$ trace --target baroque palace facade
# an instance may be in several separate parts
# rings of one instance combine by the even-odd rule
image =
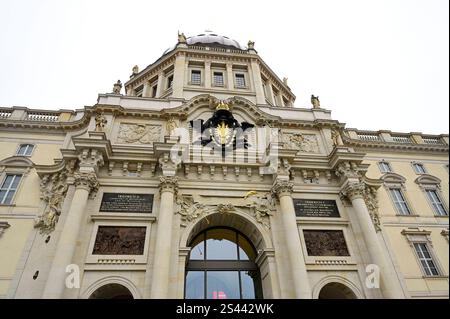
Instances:
[[[142,71],[135,67],[127,83],[116,82],[112,93],[99,95],[97,104],[74,111],[47,111],[16,107],[0,108],[0,298],[292,298],[448,298],[449,283],[448,212],[448,135],[357,130],[331,118],[331,112],[321,106],[318,97],[311,96],[312,107],[293,107],[295,97],[285,79],[281,80],[258,55],[251,41],[246,48],[227,37],[206,33],[188,38],[180,34],[176,45]]]

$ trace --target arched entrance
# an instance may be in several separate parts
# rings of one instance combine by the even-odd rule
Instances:
[[[103,286],[102,286],[93,292],[89,297],[89,299],[134,299],[132,293],[125,287],[119,284],[113,283],[109,284],[107,284]]]
[[[190,243],[191,250],[186,267],[185,290],[185,299],[249,299],[262,298],[261,279],[260,273],[257,265],[255,261],[257,255],[256,250],[248,238],[240,232],[233,228],[225,227],[213,227],[202,231],[193,238]]]
[[[354,292],[349,288],[343,284],[335,282],[331,282],[322,287],[319,294],[318,298],[321,299],[357,299],[357,298]]]

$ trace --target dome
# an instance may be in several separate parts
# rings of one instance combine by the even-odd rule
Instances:
[[[202,45],[221,46],[243,50],[245,50],[237,41],[229,38],[225,36],[218,35],[213,33],[204,33],[195,36],[189,37],[186,40],[188,45]]]

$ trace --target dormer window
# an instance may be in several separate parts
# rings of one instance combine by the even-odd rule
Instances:
[[[20,156],[31,156],[32,153],[34,148],[34,145],[30,144],[21,144],[17,152],[17,155]]]

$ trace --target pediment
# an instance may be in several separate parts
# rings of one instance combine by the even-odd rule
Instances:
[[[441,180],[438,178],[434,176],[427,174],[423,174],[421,175],[415,179],[415,183],[421,185],[437,185],[441,183]]]
[[[14,156],[2,160],[1,162],[0,160],[0,166],[3,167],[26,168],[30,168],[34,166],[34,164],[29,158],[20,156]]]
[[[392,172],[390,173],[386,173],[380,178],[384,183],[393,184],[401,184],[405,183],[406,179],[406,178],[396,173],[392,173]]]

